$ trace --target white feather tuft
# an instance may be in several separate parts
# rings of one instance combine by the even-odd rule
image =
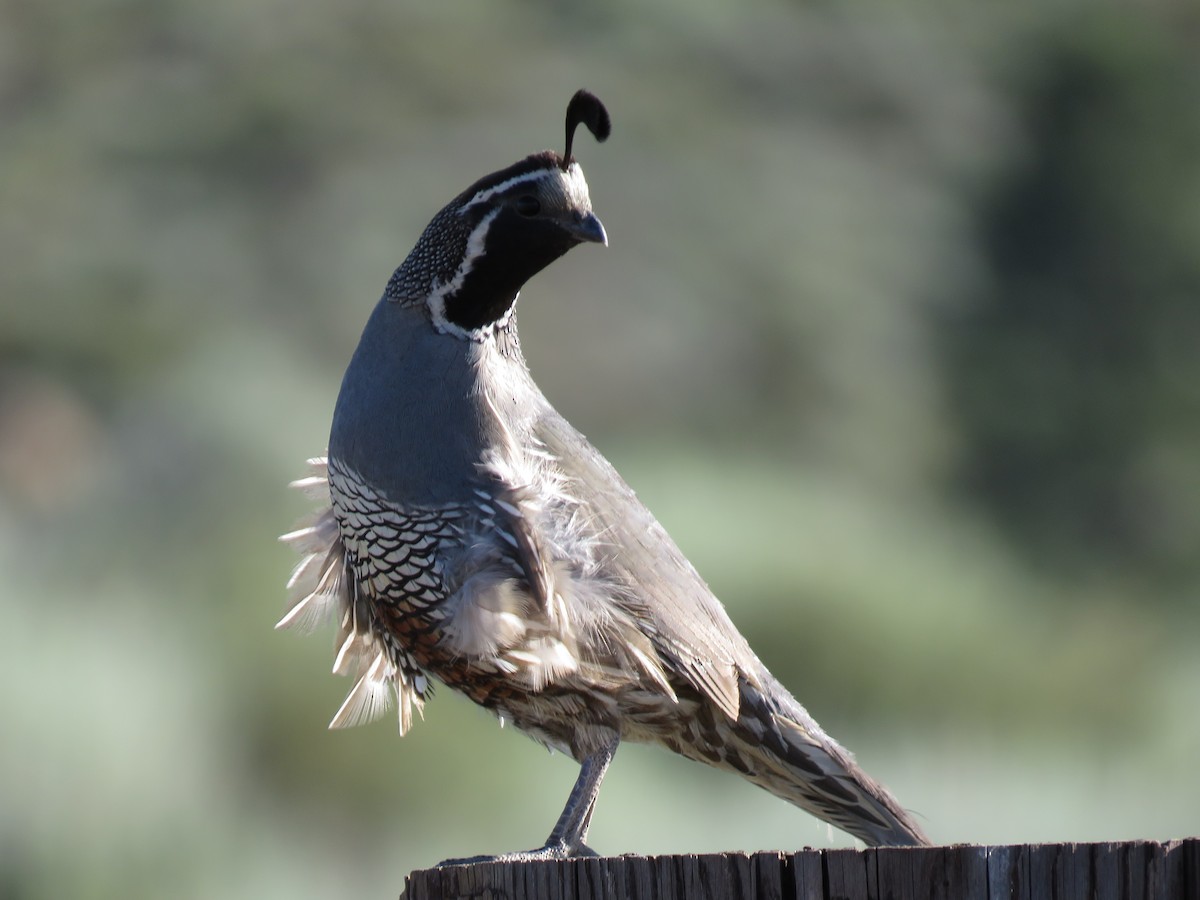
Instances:
[[[327,477],[322,475],[313,475],[290,482],[289,487],[299,490],[312,499],[327,499],[329,490]]]
[[[414,706],[423,719],[424,702],[422,696],[425,688],[418,684],[415,689],[405,678],[403,671],[397,670],[394,680],[394,687],[398,703],[398,727],[400,736],[404,736],[410,729],[412,724],[412,710]],[[418,676],[424,681],[424,676]]]
[[[669,683],[661,664],[658,660],[652,658],[635,645],[631,644],[626,647],[626,651],[631,654],[643,672],[653,680],[674,703],[678,703],[678,699],[672,687]]]
[[[455,653],[469,657],[481,657],[494,656],[504,649],[512,646],[522,638],[526,630],[525,615],[526,597],[514,579],[504,578],[494,570],[487,570],[468,579],[447,604],[447,616],[444,627],[446,645]]]
[[[391,680],[396,677],[396,668],[381,651],[366,672],[361,676],[329,724],[330,729],[348,728],[374,721],[384,714],[390,706],[392,697]]]
[[[340,548],[336,546],[324,553],[324,566],[317,577],[314,562],[322,554],[311,554],[300,563],[289,582],[294,596],[300,596],[274,627],[278,630],[296,627],[304,633],[309,633],[319,625],[332,617],[341,601],[341,571],[343,563]]]
[[[540,691],[550,684],[569,674],[576,672],[579,668],[579,661],[566,645],[552,637],[541,637],[527,643],[524,649],[509,649],[504,655],[506,659],[518,665],[518,674],[533,691]]]
[[[304,589],[306,593],[310,592],[313,581],[318,578],[317,568],[321,554],[311,553],[305,555],[295,567],[285,586],[290,591],[297,589]]]
[[[339,532],[336,519],[331,508],[326,508],[310,519],[301,527],[280,536],[279,540],[294,547],[299,553],[322,553],[339,540]]]

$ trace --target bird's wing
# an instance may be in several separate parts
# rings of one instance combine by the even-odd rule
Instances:
[[[566,489],[578,501],[600,541],[609,551],[604,570],[628,591],[627,596],[617,598],[639,622],[668,667],[708,697],[734,721],[739,717],[739,677],[756,683],[761,665],[712,592],[664,529],[606,459],[562,417],[551,410],[535,425],[534,434],[557,460],[571,483]]]

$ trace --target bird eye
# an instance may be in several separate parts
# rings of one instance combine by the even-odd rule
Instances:
[[[541,210],[541,205],[538,199],[531,195],[522,195],[516,200],[515,207],[518,213],[525,217],[532,217],[538,215]]]

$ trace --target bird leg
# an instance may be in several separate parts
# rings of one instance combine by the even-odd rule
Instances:
[[[572,857],[599,856],[585,842],[602,780],[615,754],[619,741],[615,736],[611,742],[583,760],[578,777],[557,822],[544,845],[535,849],[491,856],[487,855],[441,861],[438,867],[486,862],[514,862],[567,859]]]
[[[583,760],[579,775],[557,822],[542,850],[561,847],[563,851],[562,858],[583,855],[593,856],[597,855],[586,846],[585,842],[602,780],[615,754],[618,741],[615,737],[611,743]]]

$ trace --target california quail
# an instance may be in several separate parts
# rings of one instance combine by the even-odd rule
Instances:
[[[339,622],[334,672],[358,678],[330,725],[335,728],[363,723],[382,714],[396,696],[402,735],[429,692],[431,677],[459,691],[538,741],[575,758],[582,770],[546,845],[506,859],[557,858],[592,854],[584,841],[602,779],[620,740],[657,743],[693,760],[728,769],[872,845],[920,845],[928,839],[887,790],[861,770],[760,662],[695,569],[607,461],[554,410],[533,381],[521,353],[514,313],[518,292],[528,279],[580,242],[607,244],[606,232],[593,211],[585,178],[570,149],[581,122],[601,142],[610,135],[609,113],[595,96],[579,90],[567,107],[565,152],[538,152],[474,183],[437,214],[388,283],[345,374],[333,419],[327,458],[311,460],[312,475],[296,483],[328,502],[306,526],[283,537],[304,555],[289,583],[295,601],[278,626],[311,625],[328,613]]]

